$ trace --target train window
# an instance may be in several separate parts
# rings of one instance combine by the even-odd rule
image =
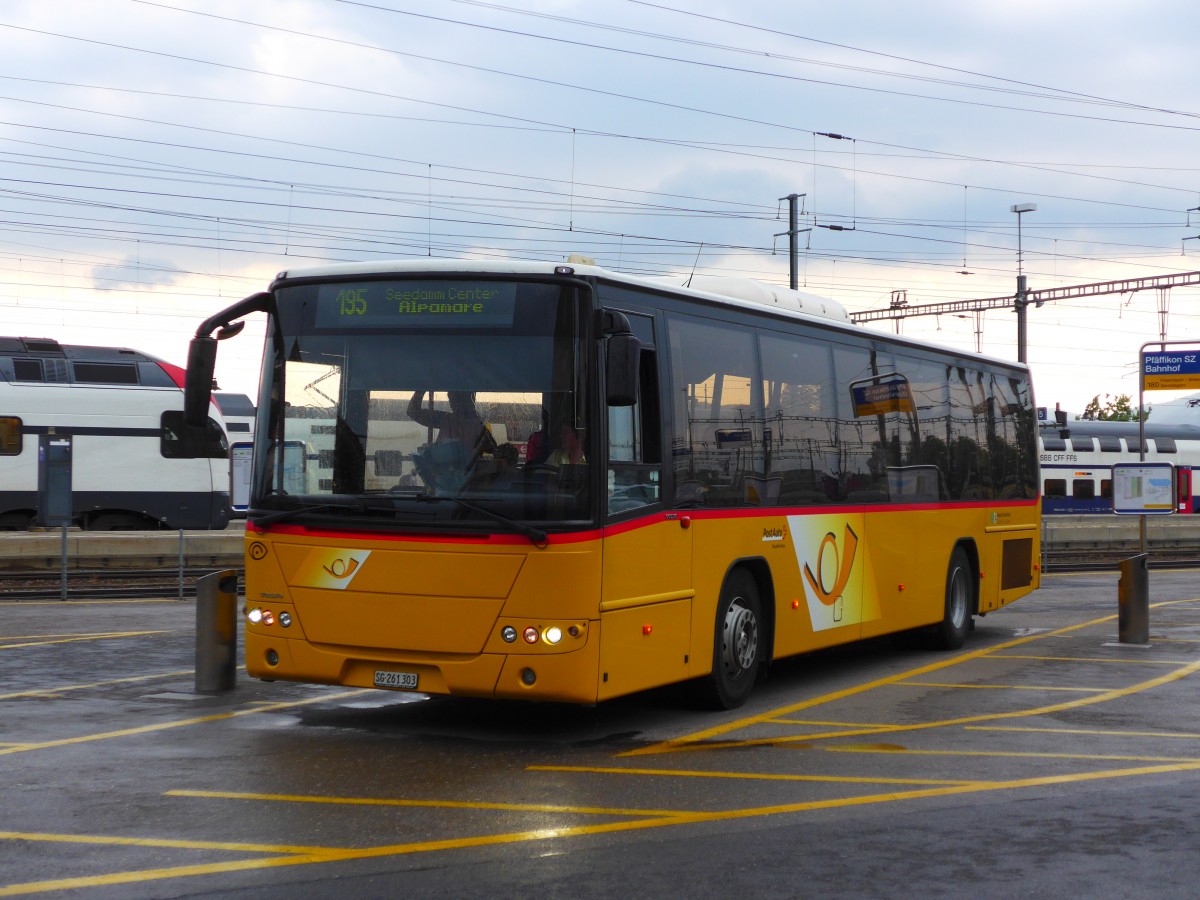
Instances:
[[[1098,439],[1101,452],[1122,452],[1121,439],[1114,436],[1103,436]]]
[[[1046,479],[1044,482],[1043,495],[1047,497],[1067,497],[1066,486],[1066,479]]]
[[[1095,483],[1090,479],[1082,479],[1078,478],[1073,480],[1072,485],[1072,497],[1076,499],[1093,499],[1095,496]]]
[[[22,420],[15,416],[0,416],[0,455],[6,456],[11,455],[19,455],[22,450]]]
[[[42,382],[44,378],[42,367],[41,360],[37,359],[28,359],[14,358],[13,361],[15,380],[19,382]]]
[[[1085,437],[1075,437],[1071,438],[1071,449],[1075,452],[1093,452],[1095,448],[1093,438],[1089,436]]]
[[[1066,451],[1066,442],[1060,437],[1043,435],[1042,442],[1044,451]]]
[[[1100,494],[1101,498],[1110,499],[1112,498],[1112,479],[1101,479],[1101,490]]]
[[[78,383],[113,384],[138,384],[138,374],[136,366],[131,363],[109,363],[76,361],[73,365],[74,379]]]
[[[1175,439],[1170,437],[1155,437],[1153,441],[1158,453],[1177,453],[1177,448]]]
[[[1132,438],[1125,438],[1125,442],[1128,448],[1129,452],[1138,452]],[[1141,453],[1149,452],[1148,441],[1142,441]]]

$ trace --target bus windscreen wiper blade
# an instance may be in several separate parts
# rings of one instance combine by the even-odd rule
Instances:
[[[456,504],[462,508],[483,516],[506,526],[509,530],[524,535],[537,547],[543,548],[547,545],[548,540],[546,532],[535,527],[527,525],[504,515],[462,498],[449,495],[435,495],[424,492],[420,492],[410,496],[417,501],[429,503],[438,502],[450,502]]]
[[[352,503],[332,503],[305,505],[272,512],[262,515],[255,515],[253,510],[248,517],[255,526],[261,527],[286,521],[300,515],[305,514],[336,511],[341,513],[362,514],[369,512],[394,512],[394,507],[370,507],[360,502]]]

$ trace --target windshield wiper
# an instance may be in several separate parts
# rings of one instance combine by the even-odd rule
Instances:
[[[524,535],[536,546],[541,549],[548,545],[548,537],[546,532],[533,526],[527,525],[502,514],[462,498],[450,495],[434,495],[423,491],[405,496],[423,503],[450,502],[455,504],[462,508],[483,516],[504,525],[513,532]]]
[[[304,505],[260,515],[255,515],[253,510],[248,514],[248,518],[255,526],[262,527],[283,522],[303,514],[335,511],[344,513],[363,514],[369,512],[381,512],[385,511],[394,512],[394,507],[370,507],[360,502],[352,503],[329,503]]]

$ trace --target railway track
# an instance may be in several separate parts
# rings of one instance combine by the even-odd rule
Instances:
[[[159,568],[151,570],[147,569],[68,570],[64,592],[62,573],[45,570],[8,570],[0,594],[0,599],[11,601],[88,600],[119,599],[172,599],[195,600],[197,579],[216,570],[210,569],[184,569],[182,574],[177,570],[166,572]]]

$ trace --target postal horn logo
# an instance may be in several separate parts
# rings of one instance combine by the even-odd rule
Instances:
[[[345,590],[354,578],[362,572],[371,551],[325,548],[313,549],[296,571],[295,582],[303,586],[336,590]]]
[[[812,569],[806,562],[804,566],[804,576],[814,596],[825,606],[832,607],[842,596],[851,575],[856,554],[858,537],[847,523],[844,527],[843,544],[840,553],[837,544],[837,537],[832,531],[825,534],[818,550],[816,563],[817,575],[813,573]],[[826,567],[824,556],[827,550],[833,554],[832,566]],[[825,584],[826,574],[836,573],[833,584]]]
[[[349,580],[357,570],[360,564],[358,560],[351,557],[349,559],[341,558],[334,559],[329,563],[321,566],[332,578]]]

